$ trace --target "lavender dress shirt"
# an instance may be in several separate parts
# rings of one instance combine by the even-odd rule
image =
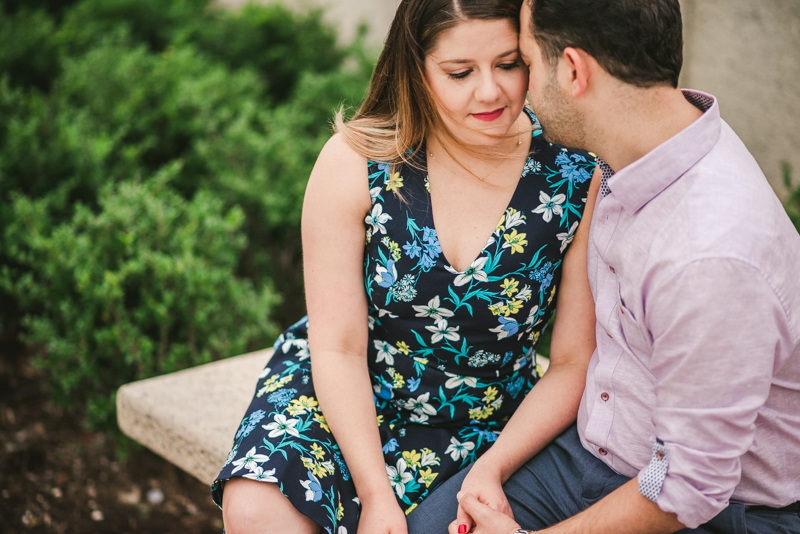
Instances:
[[[690,126],[617,174],[605,168],[607,180],[598,199],[591,227],[588,263],[590,283],[596,304],[597,348],[591,359],[586,388],[578,413],[578,428],[583,446],[616,472],[638,478],[640,492],[692,529],[712,518],[730,501],[779,507],[800,500],[800,238],[752,156],[720,115],[717,100],[702,93],[684,90],[684,96],[705,113]]]

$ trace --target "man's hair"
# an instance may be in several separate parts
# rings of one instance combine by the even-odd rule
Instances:
[[[532,29],[546,62],[556,64],[566,46],[583,50],[595,58],[607,72],[621,81],[640,87],[650,87],[660,85],[678,86],[678,79],[682,65],[682,25],[679,0],[531,0]]]

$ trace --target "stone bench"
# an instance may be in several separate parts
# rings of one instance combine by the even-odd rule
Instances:
[[[229,452],[234,435],[255,391],[256,378],[274,353],[271,348],[136,382],[122,386],[117,392],[117,411],[118,423],[122,432],[206,484],[212,483]],[[539,356],[541,365],[546,370],[550,360]]]

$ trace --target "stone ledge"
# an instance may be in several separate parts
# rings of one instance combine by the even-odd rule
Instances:
[[[257,377],[274,353],[271,348],[132,383],[122,386],[117,392],[117,412],[118,424],[122,432],[206,484],[211,484],[225,460],[230,449],[233,437],[254,393]],[[540,356],[540,363],[546,372],[550,361]]]
[[[205,483],[211,484],[225,460],[230,449],[233,437],[253,395],[257,376],[273,354],[270,348],[173,373],[128,384],[121,387],[117,394],[117,411],[118,423],[122,432]]]

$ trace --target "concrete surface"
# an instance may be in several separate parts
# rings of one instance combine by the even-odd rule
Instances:
[[[205,483],[211,484],[225,460],[230,449],[234,435],[255,391],[257,377],[273,353],[272,348],[125,385],[117,391],[117,414],[119,426],[123,433],[142,444]]]
[[[119,426],[123,433],[137,441],[206,484],[211,484],[229,453],[233,438],[255,391],[256,379],[273,354],[272,348],[125,385],[117,391],[117,414]],[[540,356],[539,362],[545,372],[548,368],[549,360]]]

